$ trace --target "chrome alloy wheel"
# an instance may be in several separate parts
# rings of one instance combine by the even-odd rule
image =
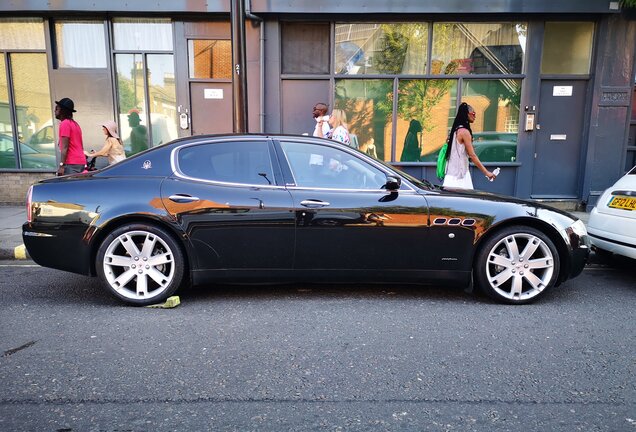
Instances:
[[[103,259],[103,270],[105,278],[112,289],[121,296],[133,300],[145,300],[160,297],[169,287],[174,278],[175,270],[175,264],[174,253],[162,238],[151,232],[140,230],[126,232],[114,238],[107,247]]]
[[[502,297],[511,300],[528,300],[540,294],[548,285],[552,279],[555,268],[555,260],[550,247],[540,238],[530,233],[515,233],[504,237],[496,243],[489,252],[486,266],[486,277],[493,290]]]

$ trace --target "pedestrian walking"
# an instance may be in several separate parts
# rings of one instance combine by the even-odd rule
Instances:
[[[327,114],[328,106],[324,103],[315,103],[312,114],[316,122],[316,125],[314,129],[313,136],[318,137],[323,137],[327,134],[330,129],[329,122],[328,124],[329,117]]]
[[[351,141],[346,120],[346,115],[343,110],[338,109],[334,109],[329,117],[328,124],[332,127],[326,135],[322,135],[322,128],[320,131],[320,137],[325,137],[342,143],[350,146]]]
[[[76,112],[73,100],[65,97],[56,102],[55,111],[55,118],[61,121],[59,128],[59,134],[60,161],[57,173],[58,176],[82,172],[86,164],[86,159],[83,146],[82,131],[80,126],[73,118],[73,113]]]
[[[92,153],[84,152],[86,156],[95,157],[108,157],[109,164],[113,164],[126,158],[124,147],[118,133],[117,124],[113,121],[110,120],[103,123],[102,130],[106,137],[103,147],[98,152],[90,151]]]
[[[469,125],[475,121],[476,116],[475,109],[463,101],[460,105],[448,138],[448,146],[446,154],[447,164],[447,168],[443,183],[444,186],[454,187],[468,189],[474,189],[469,169],[469,158],[473,162],[482,173],[490,180],[497,178],[495,174],[486,169],[479,159],[474,150],[472,142],[472,131]]]

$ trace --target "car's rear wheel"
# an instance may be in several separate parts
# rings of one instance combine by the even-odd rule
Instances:
[[[559,273],[560,263],[558,252],[553,242],[542,232],[534,228],[522,226],[511,226],[496,233],[485,242],[480,249],[476,258],[474,275],[478,287],[485,293],[497,301],[510,304],[522,304],[531,302],[537,299],[555,284]]]
[[[175,292],[182,282],[184,275],[184,257],[178,244],[170,235],[161,228],[145,224],[129,224],[118,228],[108,235],[101,244],[97,254],[96,268],[99,276],[111,293],[117,297],[129,303],[142,306],[160,302],[164,300]]]

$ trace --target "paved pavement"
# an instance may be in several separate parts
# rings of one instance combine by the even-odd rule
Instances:
[[[26,219],[26,206],[14,206],[0,205],[0,259],[29,259],[28,254],[24,247],[22,239],[22,226]],[[589,213],[583,212],[570,212],[587,223]]]

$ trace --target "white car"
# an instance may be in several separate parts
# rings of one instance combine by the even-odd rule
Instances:
[[[599,251],[620,254],[636,260],[636,166],[603,193],[599,199],[596,206],[591,212],[587,228],[593,246]]]

